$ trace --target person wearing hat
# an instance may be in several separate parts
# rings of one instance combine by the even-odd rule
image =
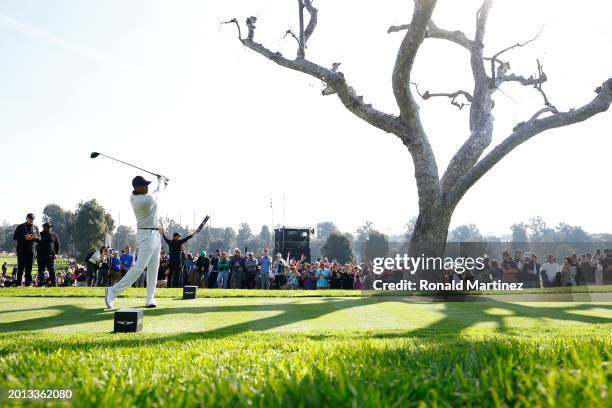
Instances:
[[[247,257],[244,262],[245,275],[244,278],[244,286],[248,289],[254,289],[256,285],[256,277],[258,269],[258,261],[254,256],[253,252],[247,252]]]
[[[25,286],[28,287],[32,285],[32,268],[34,257],[35,243],[40,240],[40,234],[37,226],[33,224],[35,217],[32,213],[28,213],[26,217],[26,222],[17,226],[13,235],[13,240],[17,241],[16,249],[17,255],[17,279],[14,286],[21,286],[24,272],[25,270]]]
[[[150,194],[148,185],[152,183],[141,176],[136,176],[132,181],[133,190],[130,199],[137,223],[138,257],[134,265],[118,283],[105,289],[105,305],[111,310],[114,306],[114,301],[117,296],[131,286],[141,275],[146,267],[147,294],[145,307],[150,308],[156,307],[155,296],[156,283],[160,260],[161,244],[159,229],[158,202],[161,194],[166,188],[168,181],[161,176],[157,176],[157,187]]]
[[[163,229],[160,229],[161,235],[169,248],[169,273],[167,283],[167,287],[182,287],[185,282],[185,276],[183,276],[182,260],[183,244],[193,237],[195,235],[201,231],[200,227],[193,233],[183,238],[179,232],[174,232],[172,241],[165,236]]]
[[[199,255],[195,263],[196,269],[196,283],[200,288],[205,288],[209,285],[207,285],[209,274],[210,264],[210,260],[207,255],[206,251],[202,250]]]
[[[229,275],[230,287],[233,289],[239,289],[243,288],[244,280],[244,266],[245,259],[242,255],[240,248],[234,248],[234,255],[230,259],[231,264],[230,277]]]
[[[56,286],[56,280],[54,260],[59,253],[60,247],[60,243],[58,235],[52,230],[53,226],[50,222],[46,222],[42,224],[43,230],[40,234],[40,240],[37,245],[38,282],[42,283],[46,281],[43,277],[47,275],[44,273],[48,271],[50,282],[50,286]]]

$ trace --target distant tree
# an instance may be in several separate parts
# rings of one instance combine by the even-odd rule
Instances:
[[[330,221],[327,221],[323,222],[318,222],[315,228],[316,236],[324,241],[331,235],[331,233],[338,230],[337,226],[332,222]]]
[[[482,237],[478,228],[475,224],[467,224],[458,226],[452,230],[450,234],[449,241],[460,242],[477,241]]]
[[[84,257],[89,252],[105,244],[107,234],[111,234],[114,222],[111,217],[97,201],[94,199],[84,203],[80,203],[76,213],[74,239],[77,252],[80,257]]]
[[[245,246],[249,240],[251,240],[253,237],[252,231],[248,223],[241,223],[239,227],[237,236],[236,237],[236,245],[241,248]]]
[[[374,230],[369,234],[365,243],[364,252],[364,261],[370,261],[378,257],[386,257],[389,252],[389,244],[388,239],[384,233]]]
[[[5,221],[0,225],[0,251],[13,252],[15,251],[16,243],[12,238],[14,232],[17,225],[12,225]]]
[[[363,259],[365,255],[365,244],[370,234],[374,231],[374,227],[372,221],[366,221],[364,225],[360,226],[356,231],[356,235],[352,241],[354,250],[358,259]]]
[[[527,232],[527,225],[524,223],[515,223],[511,226],[512,234],[512,241],[515,242],[519,242],[523,243],[528,241]]]
[[[540,242],[548,240],[552,241],[556,240],[555,232],[554,229],[548,227],[546,223],[542,217],[537,216],[529,219],[529,223],[527,227],[530,231],[529,239],[533,242]]]
[[[258,236],[260,240],[262,246],[265,247],[270,248],[273,244],[271,231],[267,225],[263,225]]]
[[[236,234],[232,227],[226,227],[224,231],[223,236],[224,247],[226,248],[230,248],[235,246],[236,242]]]
[[[342,263],[348,262],[354,258],[353,252],[351,248],[351,242],[348,236],[337,231],[333,231],[330,235],[321,249],[322,256],[328,256],[328,259],[335,259]]]
[[[128,246],[134,249],[137,243],[136,234],[132,227],[124,225],[119,225],[112,239],[112,244],[115,248],[119,250],[123,249]]]
[[[223,240],[215,240],[210,243],[210,244],[208,248],[209,252],[213,253],[218,249],[221,251],[227,251],[229,248]]]
[[[578,226],[572,226],[565,223],[559,223],[555,229],[557,233],[558,239],[559,242],[570,243],[583,243],[592,241],[588,234],[582,228]]]
[[[58,204],[48,204],[43,210],[43,217],[42,215],[43,222],[49,222],[53,224],[54,231],[59,235],[61,252],[66,253],[69,251],[73,242],[73,237],[76,217],[73,211],[62,209]]]

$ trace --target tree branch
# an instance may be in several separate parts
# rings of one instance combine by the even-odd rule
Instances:
[[[315,29],[318,21],[318,11],[312,4],[312,0],[302,0],[305,8],[309,14],[310,18],[308,23],[304,31],[304,35],[305,47]]]
[[[538,33],[531,39],[525,42],[521,43],[517,43],[502,50],[495,54],[490,60],[491,66],[491,70],[492,86],[496,86],[496,73],[495,64],[499,57],[503,54],[518,47],[523,47],[529,44],[537,39],[543,30],[543,26]]]
[[[436,0],[414,0],[414,10],[411,24],[404,37],[397,55],[392,78],[392,84],[394,93],[400,112],[400,116],[405,124],[413,122],[420,121],[418,113],[418,106],[412,96],[410,89],[410,80],[412,68],[418,51],[424,39],[427,26],[436,4]]]
[[[400,118],[404,128],[400,136],[410,152],[414,166],[419,200],[419,208],[425,210],[434,203],[440,203],[442,197],[436,160],[430,144],[421,122],[419,112],[419,107],[414,99],[410,89],[410,82],[412,68],[418,51],[425,37],[426,30],[436,4],[436,0],[414,0],[414,8],[412,20],[398,51],[392,77],[392,85],[395,98],[400,111]]]
[[[470,106],[470,135],[451,159],[447,168],[441,180],[442,192],[448,192],[456,182],[458,178],[474,165],[492,141],[493,127],[493,119],[492,110],[494,105],[491,91],[484,61],[484,38],[489,12],[492,6],[492,0],[484,0],[476,15],[476,32],[471,51],[470,61],[474,83],[473,99]]]
[[[427,100],[433,97],[446,97],[451,99],[451,104],[459,108],[460,110],[467,105],[473,101],[472,95],[467,92],[463,90],[459,90],[453,93],[430,93],[429,91],[425,91],[425,93],[420,93],[417,83],[412,82],[418,95],[424,100]],[[457,102],[456,100],[459,96],[463,96],[469,103]]]
[[[427,26],[425,38],[430,38],[447,40],[457,44],[468,50],[472,49],[472,41],[462,32],[458,30],[454,31],[451,31],[439,28],[431,19]],[[398,32],[410,29],[410,24],[403,24],[405,25],[394,26],[390,26],[387,32],[389,33]]]
[[[560,112],[544,118],[537,117],[546,110],[541,110],[528,121],[518,124],[514,129],[512,134],[497,146],[483,158],[471,169],[462,176],[454,187],[447,195],[447,202],[456,204],[473,185],[496,164],[517,147],[534,136],[551,129],[567,126],[584,121],[596,115],[607,111],[612,103],[612,77],[595,90],[597,94],[593,100],[582,107],[565,112]]]
[[[256,17],[250,17],[246,19],[246,23],[248,30],[248,34],[246,38],[239,38],[243,45],[279,65],[289,69],[307,74],[320,80],[332,87],[340,100],[347,109],[355,115],[372,125],[387,132],[396,134],[398,135],[402,133],[402,125],[397,117],[380,111],[374,108],[370,105],[364,104],[363,97],[357,96],[350,86],[347,83],[344,76],[341,72],[331,70],[323,67],[304,58],[298,58],[294,60],[284,57],[281,53],[272,51],[261,44],[254,41]],[[237,28],[241,26],[233,19],[227,23],[232,23],[236,22]]]

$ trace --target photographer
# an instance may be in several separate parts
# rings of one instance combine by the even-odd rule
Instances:
[[[39,228],[33,224],[35,218],[32,213],[28,213],[26,217],[26,222],[17,226],[13,235],[13,240],[17,241],[17,246],[16,250],[17,254],[17,277],[15,286],[21,286],[24,272],[25,270],[25,286],[28,287],[32,285],[32,270],[35,247],[35,243],[40,240]]]
[[[38,282],[40,286],[43,286],[45,272],[48,271],[50,283],[50,286],[57,286],[56,280],[55,267],[54,261],[60,250],[60,244],[58,235],[50,229],[54,228],[48,221],[43,224],[43,230],[40,235],[40,240],[37,245]]]

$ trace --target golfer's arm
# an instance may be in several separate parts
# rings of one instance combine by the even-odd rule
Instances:
[[[165,183],[160,180],[158,180],[157,187],[149,194],[153,197],[154,201],[157,201],[159,198],[160,193],[164,191],[166,186]]]

